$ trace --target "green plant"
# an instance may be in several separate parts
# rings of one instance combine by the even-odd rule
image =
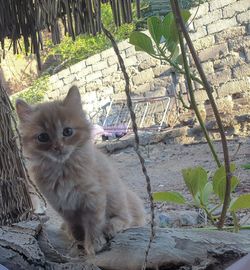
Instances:
[[[62,64],[59,68],[67,67],[89,57],[90,56],[100,52],[112,46],[109,41],[104,34],[97,34],[96,36],[90,35],[78,35],[74,41],[70,36],[65,36],[60,44],[54,45],[51,40],[46,42],[46,46],[48,49],[46,55],[43,60],[45,61],[51,56],[57,56]],[[128,38],[130,34],[135,28],[135,23],[127,23],[123,24],[119,27],[116,26],[114,22],[113,17],[111,6],[108,4],[101,4],[101,12],[102,22],[107,29],[114,34],[116,40],[120,41]]]
[[[245,164],[241,165],[242,168],[246,170],[249,170],[250,168],[250,163]]]
[[[12,98],[12,102],[16,102],[14,101],[19,98],[22,99],[31,104],[34,104],[43,101],[45,93],[47,92],[49,85],[48,86],[49,79],[49,75],[43,75],[34,81],[32,85],[26,90],[13,96]]]
[[[99,35],[93,36],[78,35],[74,42],[70,36],[65,36],[60,44],[54,46],[50,40],[47,44],[49,51],[46,57],[53,56],[58,56],[61,62],[65,62],[64,67],[66,67],[76,63],[94,54],[99,52],[108,47],[107,41],[103,35]]]
[[[173,66],[178,73],[184,74],[186,73],[183,56],[180,52],[179,48],[180,38],[178,34],[177,26],[175,22],[173,13],[171,11],[162,19],[158,17],[154,16],[148,18],[147,23],[150,37],[142,32],[135,31],[131,34],[129,39],[130,43],[134,45],[136,50],[138,50],[146,52],[153,57],[160,60],[168,62],[172,66]],[[216,153],[205,126],[195,101],[195,97],[192,90],[192,85],[193,84],[189,83],[190,89],[190,95],[191,99],[189,107],[185,104],[183,105],[187,108],[190,108],[194,110],[201,127],[204,133],[212,154],[218,166],[220,166],[220,162]],[[183,22],[187,22],[191,15],[189,11],[183,9],[182,14]],[[191,79],[201,84],[203,84],[201,80],[193,74],[189,72]],[[180,93],[179,94],[180,100],[184,103]]]
[[[220,134],[224,157],[225,179],[225,187],[224,187],[222,210],[218,224],[218,228],[222,229],[229,206],[231,200],[230,196],[231,192],[231,185],[235,179],[231,173],[229,155],[225,133],[216,103],[212,94],[213,90],[206,77],[186,28],[185,24],[188,20],[190,16],[190,12],[186,10],[180,11],[179,2],[174,0],[170,0],[171,6],[173,12],[168,13],[163,19],[154,16],[147,19],[147,23],[150,37],[143,33],[139,32],[133,32],[130,37],[130,43],[134,45],[136,50],[140,50],[145,52],[157,59],[168,62],[176,71],[178,73],[184,74],[187,82],[187,88],[190,98],[189,105],[186,105],[180,93],[178,93],[180,100],[185,108],[194,110],[196,116],[202,129],[214,159],[218,167],[221,169],[222,165],[215,150],[204,123],[197,106],[194,93],[193,84],[192,80],[200,83],[204,88],[206,92],[212,108]],[[183,37],[185,38],[186,44],[190,52],[193,59],[200,78],[195,76],[190,70],[188,64],[186,51]],[[181,50],[181,55],[179,52],[179,46]]]
[[[182,170],[182,175],[185,183],[188,189],[192,196],[193,200],[191,204],[186,201],[182,194],[175,192],[156,192],[152,195],[155,201],[163,201],[170,202],[178,204],[188,204],[194,207],[197,207],[204,210],[212,224],[215,225],[219,222],[219,216],[214,212],[222,206],[225,194],[226,180],[226,175],[225,168],[226,167],[222,166],[217,169],[211,178],[211,182],[206,170],[201,167],[188,168]],[[241,209],[250,208],[250,194],[244,194],[237,197],[235,196],[231,199],[229,209],[228,211],[231,213],[234,223],[234,231],[238,231],[240,227],[237,219],[236,212]],[[235,189],[241,181],[234,175],[231,180],[231,186],[230,191],[231,195],[234,193]],[[231,164],[231,173],[235,172],[236,168],[234,164]]]

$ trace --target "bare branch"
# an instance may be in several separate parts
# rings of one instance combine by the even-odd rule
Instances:
[[[151,232],[149,241],[148,246],[145,253],[145,259],[143,264],[142,269],[146,269],[147,264],[147,260],[150,248],[153,240],[155,236],[154,221],[155,217],[154,210],[154,205],[152,193],[150,177],[149,176],[145,165],[145,161],[141,154],[139,147],[139,138],[138,131],[135,114],[133,110],[131,97],[130,96],[130,80],[124,64],[123,58],[121,56],[117,45],[111,33],[102,25],[102,28],[104,33],[110,40],[112,44],[114,50],[117,56],[119,63],[120,66],[124,76],[125,82],[125,91],[127,99],[127,105],[130,112],[131,119],[132,123],[132,127],[135,137],[135,151],[140,161],[143,173],[145,177],[147,184],[147,190],[150,202],[151,214]]]

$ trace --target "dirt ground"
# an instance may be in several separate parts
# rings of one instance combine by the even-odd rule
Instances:
[[[181,170],[188,167],[199,166],[203,166],[207,171],[212,172],[216,169],[216,165],[211,155],[208,145],[205,143],[201,143],[185,145],[177,144],[168,144],[158,143],[160,144],[150,145],[146,147],[142,147],[141,150],[146,161],[146,166],[151,179],[152,191],[175,191],[182,192],[186,198],[191,198],[182,178]],[[143,175],[138,158],[132,147],[111,155],[110,157],[116,164],[122,178],[132,189],[136,191],[139,196],[144,199],[146,208],[148,208],[148,197],[146,189],[146,181]],[[243,164],[250,163],[250,137],[238,140],[232,140],[228,142],[228,146],[230,155],[237,167],[235,174],[242,181],[236,190],[236,194],[250,192],[250,170],[245,170],[240,167]],[[221,144],[220,142],[215,142],[214,144],[221,160],[223,160],[223,154]],[[174,209],[178,206],[170,205],[165,206],[166,209]],[[239,146],[239,142],[241,145],[236,155],[235,154]]]
[[[146,162],[148,173],[151,179],[152,191],[177,191],[182,192],[186,198],[190,198],[190,194],[185,186],[182,178],[181,171],[184,168],[196,166],[202,166],[209,171],[213,172],[216,168],[216,165],[212,157],[207,144],[201,143],[185,145],[177,144],[167,144],[159,143],[154,145],[150,145],[146,147],[141,147],[141,151]],[[134,149],[130,147],[119,151],[110,155],[108,157],[114,164],[124,182],[144,200],[145,204],[145,208],[149,211],[149,204],[146,186],[146,181],[141,169],[139,161]],[[231,156],[237,167],[235,175],[238,176],[241,182],[236,190],[236,194],[250,192],[250,170],[245,170],[240,167],[240,165],[250,163],[250,137],[238,140],[232,140],[228,142],[229,151]],[[47,225],[58,226],[61,220],[50,206],[47,210],[47,214],[50,218]],[[157,204],[156,212],[179,209],[184,207],[168,204]],[[221,161],[223,156],[220,142],[215,142],[214,144],[221,159]],[[239,142],[241,142],[241,147],[235,156],[235,154],[239,146]]]

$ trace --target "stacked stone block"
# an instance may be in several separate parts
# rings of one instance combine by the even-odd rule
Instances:
[[[209,81],[213,84],[215,91],[215,97],[220,98],[228,96],[234,96],[239,93],[246,97],[250,92],[250,0],[213,0],[200,5],[198,12],[196,7],[190,11],[195,17],[190,19],[189,31],[190,35]],[[116,99],[125,98],[124,88],[125,84],[122,73],[118,64],[117,58],[112,48],[109,48],[101,53],[90,57],[50,77],[50,90],[47,95],[47,99],[56,99],[64,96],[72,84],[78,85],[82,96],[83,105],[86,111],[90,114],[96,111],[107,103],[112,99]],[[157,60],[142,52],[136,52],[133,46],[128,43],[128,41],[123,41],[118,45],[129,74],[132,93],[133,96],[144,96],[148,97],[170,95],[174,95],[177,90],[181,89],[185,92],[186,87],[184,83],[183,77],[177,75],[170,66]],[[206,94],[200,85],[196,84],[196,97],[198,102],[202,103],[207,100]],[[193,67],[193,62],[190,58],[190,66]]]

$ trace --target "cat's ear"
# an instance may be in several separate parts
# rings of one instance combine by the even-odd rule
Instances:
[[[24,101],[20,99],[17,99],[16,102],[16,111],[18,116],[21,122],[22,121],[24,122],[27,121],[30,116],[30,115],[32,112],[32,107]]]
[[[67,95],[63,101],[63,104],[66,106],[72,107],[72,108],[76,107],[81,109],[82,107],[81,102],[81,98],[79,90],[77,86],[72,86],[69,90]]]

